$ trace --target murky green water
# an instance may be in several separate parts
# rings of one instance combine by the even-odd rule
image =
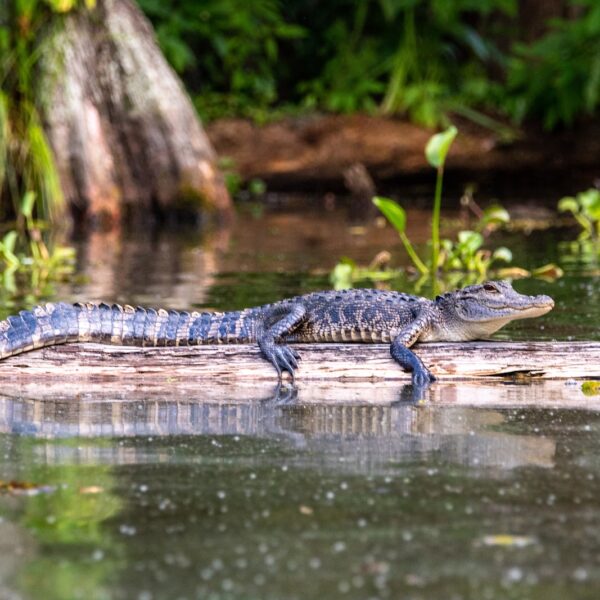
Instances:
[[[176,390],[94,384],[72,393],[66,383],[41,392],[0,390],[0,598],[106,598],[151,600],[161,598],[309,599],[598,598],[600,591],[600,397],[585,397],[578,386],[558,382],[543,384],[436,385],[421,406],[402,402],[402,389],[348,386],[300,388],[296,404],[277,406],[270,401],[272,392],[222,386]],[[341,216],[316,214],[306,227],[296,213],[274,212],[229,233],[175,238],[163,233],[138,240],[93,238],[80,253],[80,283],[57,288],[59,297],[115,300],[178,307],[236,308],[328,286],[326,272],[338,256],[349,253],[364,262],[395,239],[385,231],[351,232]],[[600,284],[591,265],[571,262],[562,281],[552,284],[530,280],[516,284],[520,291],[552,294],[558,306],[547,318],[515,325],[501,335],[515,339],[598,339]],[[547,234],[532,234],[518,251],[517,260],[525,267],[558,260],[555,241]]]

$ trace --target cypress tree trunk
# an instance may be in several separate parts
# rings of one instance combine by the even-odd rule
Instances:
[[[40,65],[40,95],[46,132],[53,150],[63,190],[76,216],[108,223],[118,221],[124,215],[165,215],[173,209],[182,209],[198,214],[204,210],[214,210],[224,217],[230,214],[231,202],[216,164],[216,158],[192,105],[181,83],[160,52],[151,26],[132,0],[97,0],[94,10],[78,10],[60,18],[47,35]]]

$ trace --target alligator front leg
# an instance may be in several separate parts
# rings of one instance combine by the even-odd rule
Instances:
[[[306,308],[301,302],[282,306],[276,305],[264,311],[258,323],[257,336],[257,342],[265,358],[271,362],[276,370],[280,381],[284,370],[289,372],[294,383],[294,372],[298,365],[299,354],[289,347],[281,343],[281,340],[294,331],[306,314]]]
[[[400,331],[392,343],[390,349],[391,356],[406,370],[412,373],[412,382],[414,386],[422,388],[427,386],[436,379],[425,366],[419,357],[408,348],[416,342],[429,325],[429,320],[425,317],[418,317],[407,327]]]

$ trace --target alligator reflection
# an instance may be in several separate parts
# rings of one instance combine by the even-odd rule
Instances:
[[[0,431],[46,438],[81,436],[94,437],[165,436],[169,435],[230,436],[234,435],[277,439],[295,448],[322,453],[323,460],[336,465],[336,469],[359,471],[370,468],[374,463],[407,462],[426,456],[435,456],[438,460],[471,466],[511,468],[527,465],[545,467],[553,467],[556,446],[555,441],[547,437],[517,434],[506,426],[510,411],[477,407],[428,404],[420,405],[398,403],[375,405],[356,403],[319,403],[279,405],[263,400],[212,401],[154,396],[129,400],[97,397],[85,400],[70,396],[59,397],[50,392],[50,398],[0,397]],[[137,448],[116,444],[109,454],[103,448],[101,456],[77,456],[78,460],[117,464],[136,462],[144,459],[135,455]],[[85,452],[95,452],[93,446]]]

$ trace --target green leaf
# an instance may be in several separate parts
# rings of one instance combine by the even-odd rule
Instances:
[[[560,267],[553,263],[549,263],[533,270],[531,274],[536,277],[552,280],[559,278],[563,276],[564,272]]]
[[[578,194],[577,198],[584,211],[592,220],[596,221],[600,219],[600,191],[592,188],[584,192]]]
[[[430,165],[435,168],[439,168],[443,166],[450,148],[458,132],[455,126],[450,126],[448,129],[431,137],[426,146],[425,155]]]
[[[460,245],[466,250],[470,253],[473,254],[482,246],[484,239],[480,233],[473,231],[465,230],[467,231],[460,231],[458,234],[458,240]]]
[[[595,206],[600,204],[600,192],[593,188],[592,188],[578,194],[577,198],[582,207],[587,209]]]
[[[352,284],[353,269],[352,265],[340,262],[335,266],[330,275],[330,280],[335,290],[351,288]]]
[[[373,202],[379,209],[398,232],[404,232],[406,227],[406,212],[401,206],[394,201],[390,199],[382,197],[374,197]]]
[[[510,222],[510,215],[507,210],[503,207],[499,205],[493,205],[488,207],[484,210],[481,218],[481,222],[483,226],[490,224],[505,224]]]
[[[32,217],[33,208],[35,203],[36,198],[36,194],[31,191],[27,191],[24,195],[21,204],[21,212],[24,217],[28,219]]]
[[[578,213],[579,207],[577,200],[573,197],[563,197],[558,203],[558,210],[561,212],[565,212],[569,211],[573,213]]]
[[[11,230],[3,237],[2,241],[2,245],[5,251],[7,251],[12,254],[15,248],[18,235],[17,231]]]
[[[512,261],[512,252],[508,248],[504,247],[499,247],[492,253],[492,258],[496,260],[501,260],[508,263]]]

